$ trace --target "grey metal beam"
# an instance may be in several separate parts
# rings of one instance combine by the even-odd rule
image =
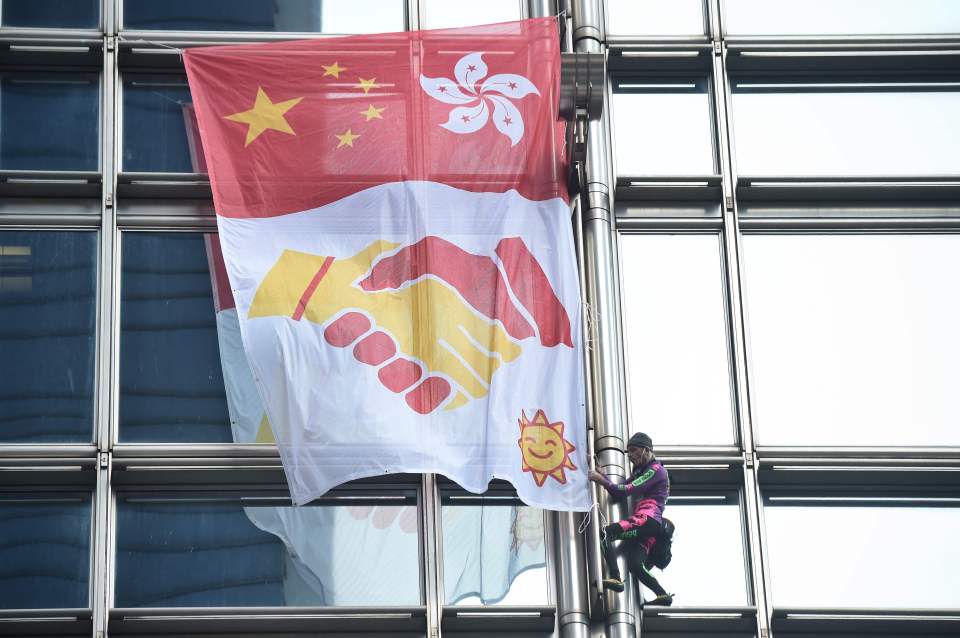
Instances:
[[[623,452],[627,435],[619,309],[618,265],[613,210],[613,183],[608,110],[604,109],[602,117],[586,124],[587,141],[585,171],[582,199],[582,232],[584,267],[584,298],[588,309],[589,369],[589,385],[592,397],[590,420],[593,427],[595,452],[599,470],[622,480],[628,475]],[[575,0],[571,4],[573,48],[578,52],[603,53],[605,41],[603,3],[596,0]],[[607,638],[634,638],[636,625],[634,585],[628,580],[624,594],[604,593],[607,613],[606,630]],[[607,520],[617,520],[625,514],[621,506],[601,495],[601,511]],[[598,524],[594,521],[589,532],[589,543],[599,545]],[[590,574],[598,583],[600,574]],[[621,564],[622,574],[628,573]]]

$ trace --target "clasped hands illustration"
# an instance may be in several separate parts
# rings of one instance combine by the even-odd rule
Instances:
[[[524,340],[539,334],[541,343],[550,346],[561,344],[572,347],[568,317],[539,265],[520,238],[501,239],[496,251],[504,267],[502,272],[490,256],[472,254],[443,238],[430,236],[406,246],[377,239],[352,257],[340,258],[285,250],[257,288],[248,318],[283,316],[324,326],[324,340],[333,347],[351,348],[358,365],[373,366],[383,387],[403,396],[409,408],[424,415],[442,407],[453,409],[486,395],[497,368],[520,357]],[[507,290],[511,290],[529,315],[523,315]]]

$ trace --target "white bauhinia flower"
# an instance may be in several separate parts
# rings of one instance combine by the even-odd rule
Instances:
[[[454,70],[456,81],[445,78],[431,78],[421,75],[420,82],[424,91],[438,101],[456,106],[450,112],[448,121],[440,125],[454,133],[463,134],[472,133],[481,129],[492,118],[495,127],[511,140],[511,146],[517,145],[524,133],[524,123],[520,112],[511,100],[522,98],[530,94],[540,95],[534,84],[525,77],[515,74],[497,74],[486,78],[488,69],[482,58],[482,53],[471,53],[459,59]]]

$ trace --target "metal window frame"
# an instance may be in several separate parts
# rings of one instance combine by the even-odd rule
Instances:
[[[679,220],[669,218],[657,219],[658,224],[652,228],[643,222],[652,221],[644,219],[632,220],[628,227],[619,217],[617,221],[616,248],[620,257],[618,261],[621,296],[623,293],[626,275],[623,271],[623,255],[625,237],[637,235],[683,235],[716,236],[719,252],[720,280],[726,354],[727,378],[730,403],[730,423],[732,438],[729,445],[721,444],[710,446],[694,446],[702,453],[708,453],[711,449],[724,454],[733,449],[739,449],[741,440],[737,417],[734,360],[733,353],[734,349],[733,330],[727,290],[728,286],[726,270],[723,266],[726,261],[726,249],[721,219],[710,219]],[[622,327],[625,397],[628,422],[633,423],[632,413],[630,361],[627,355],[630,331],[625,323]],[[658,443],[656,448],[667,452],[686,449],[681,445],[663,445]]]

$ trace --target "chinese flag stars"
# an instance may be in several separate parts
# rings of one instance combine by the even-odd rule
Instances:
[[[249,145],[267,130],[274,130],[293,135],[296,135],[283,115],[297,104],[304,98],[300,97],[280,102],[272,102],[261,86],[258,89],[253,108],[224,117],[229,120],[243,123],[248,125],[245,147]]]
[[[244,147],[247,147],[268,130],[278,131],[290,135],[297,135],[285,117],[287,112],[301,102],[305,98],[299,97],[275,102],[260,85],[254,99],[253,108],[224,116],[225,119],[247,125]],[[362,110],[356,109],[355,114],[364,117],[359,123],[364,124],[377,120],[383,121],[387,106],[378,106],[368,100],[376,98],[376,92],[370,93],[374,90],[392,86],[392,84],[377,83],[377,77],[367,78],[357,76],[353,82],[348,77],[340,78],[349,69],[338,61],[334,61],[330,64],[321,64],[323,71],[321,78],[332,78],[326,83],[326,90],[341,91],[348,88],[351,92],[337,97],[357,98],[362,97],[367,106]],[[335,122],[336,130],[330,132],[336,140],[335,150],[354,147],[364,131],[362,126],[356,134],[349,122],[342,128]]]

